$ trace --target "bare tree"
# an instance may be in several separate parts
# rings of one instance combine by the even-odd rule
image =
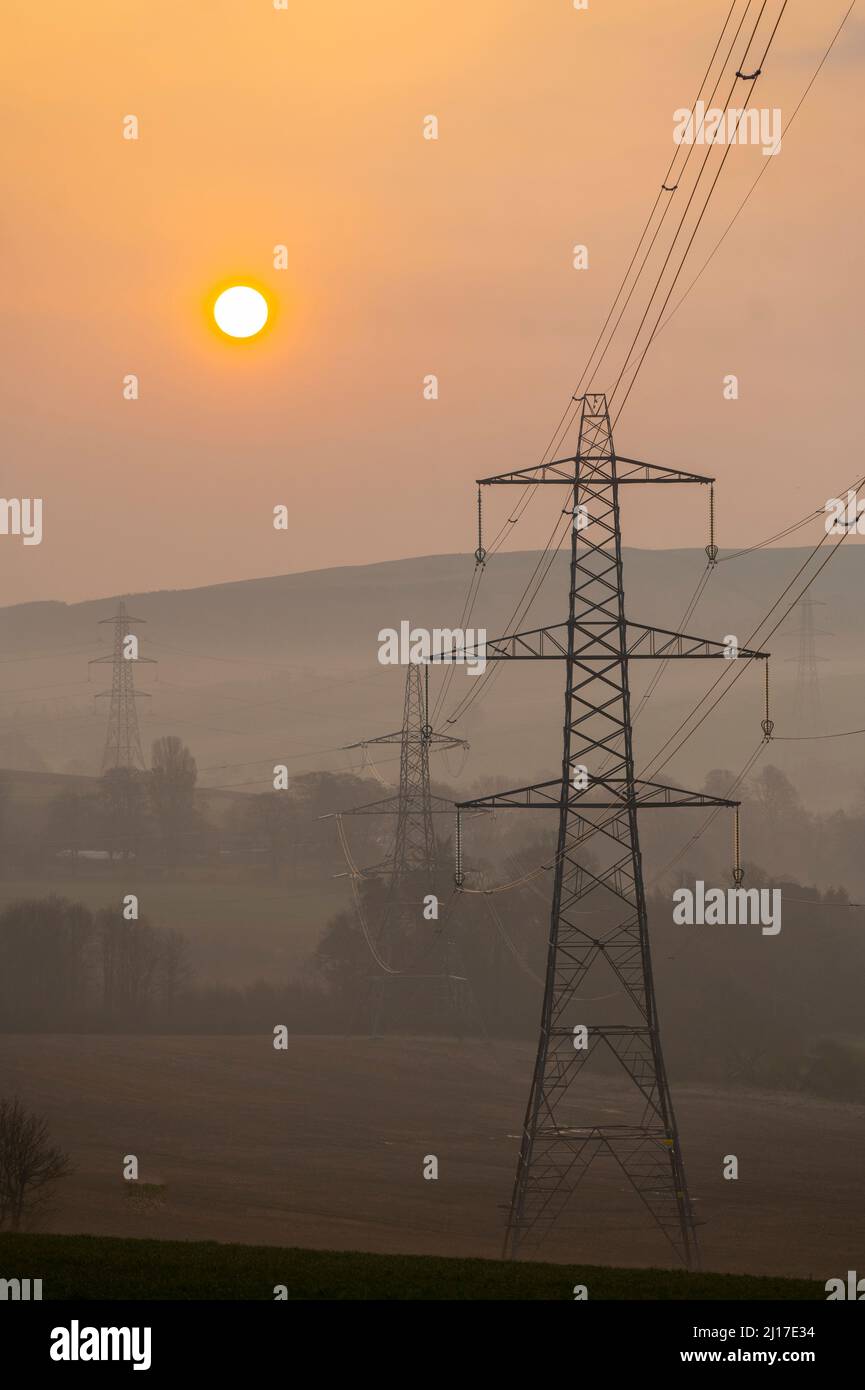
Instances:
[[[0,1099],[0,1229],[19,1231],[25,1223],[30,1223],[50,1199],[57,1182],[74,1170],[69,1156],[51,1144],[45,1120],[27,1111],[18,1099]]]

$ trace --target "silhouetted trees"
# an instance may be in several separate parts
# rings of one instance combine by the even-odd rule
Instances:
[[[10,905],[0,916],[0,1019],[5,1030],[37,1028],[50,1032],[82,1023],[88,1014],[90,965],[88,953],[92,937],[92,916],[85,906],[54,896],[43,899],[24,901]]]
[[[45,1120],[27,1111],[17,1099],[0,1099],[0,1230],[18,1231],[31,1224],[49,1201],[58,1182],[73,1170],[69,1156],[51,1144]]]
[[[179,931],[154,927],[145,919],[126,921],[114,909],[106,908],[97,912],[94,923],[100,956],[103,1011],[105,1021],[111,1026],[127,1027],[173,1019],[177,1002],[188,975],[183,937]]]
[[[268,865],[273,876],[331,874],[340,851],[332,813],[376,798],[377,790],[370,782],[349,774],[314,773],[292,778],[288,790],[220,797],[211,801],[208,789],[198,787],[196,762],[190,750],[178,738],[165,738],[154,743],[152,771],[126,768],[109,769],[100,779],[70,780],[48,800],[16,787],[14,774],[0,775],[0,875],[31,877],[52,869],[64,874],[103,874],[111,864],[124,873],[128,865],[176,868],[187,864],[231,860],[252,865]],[[386,818],[367,816],[351,819],[350,837],[361,863],[378,862],[387,853],[389,826]]]
[[[181,933],[152,925],[146,918],[127,922],[119,907],[102,909],[94,915],[86,906],[53,896],[14,904],[0,914],[0,1028],[4,1031],[33,1031],[56,1032],[89,1028],[135,1029],[170,1024],[187,981],[184,945]]]

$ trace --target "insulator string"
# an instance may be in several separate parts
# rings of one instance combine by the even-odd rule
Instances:
[[[482,566],[485,564],[486,552],[483,545],[483,523],[482,500],[482,493],[481,486],[478,484],[477,494],[478,534],[478,544],[475,554],[476,566]]]
[[[744,872],[742,868],[741,861],[740,826],[740,809],[738,805],[734,808],[734,828],[733,832],[734,844],[734,858],[733,879],[735,886],[740,886],[744,879]]]
[[[718,548],[715,542],[715,521],[714,498],[714,482],[709,482],[709,540],[705,550],[708,560],[709,566],[713,566],[716,564],[718,555]]]

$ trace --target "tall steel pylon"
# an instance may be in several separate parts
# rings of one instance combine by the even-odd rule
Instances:
[[[340,813],[344,815],[396,815],[393,851],[385,861],[366,871],[366,876],[380,875],[387,881],[384,902],[375,924],[362,922],[374,963],[374,973],[368,978],[368,1020],[370,1035],[376,1036],[409,1018],[419,999],[434,999],[456,1033],[461,1035],[473,1004],[468,980],[453,964],[458,953],[451,937],[451,913],[443,903],[443,920],[426,920],[423,915],[424,896],[441,891],[441,863],[433,816],[454,813],[453,803],[430,793],[429,751],[468,747],[464,740],[434,732],[429,722],[429,665],[408,664],[406,674],[402,727],[397,731],[345,747],[364,751],[385,746],[400,747],[400,775],[397,795]]]
[[[147,692],[136,692],[134,686],[134,665],[143,663],[155,664],[154,659],[131,655],[130,625],[145,622],[126,613],[125,601],[120,599],[114,616],[100,621],[100,625],[114,624],[112,653],[92,660],[89,664],[112,664],[112,689],[98,692],[96,698],[110,698],[108,725],[102,763],[102,772],[117,768],[142,769],[146,767],[141,745],[135,699],[149,696]]]
[[[711,478],[646,464],[616,454],[605,395],[582,396],[579,441],[575,457],[478,480],[480,485],[558,485],[566,488],[572,517],[568,619],[565,623],[486,642],[486,659],[551,659],[565,662],[565,703],[561,778],[460,803],[460,809],[514,807],[558,810],[559,824],[545,984],[539,1038],[505,1240],[505,1255],[513,1257],[561,1226],[573,1194],[596,1158],[612,1158],[687,1267],[699,1265],[695,1224],[661,1044],[653,980],[637,813],[663,807],[737,806],[734,802],[638,778],[634,770],[629,685],[629,663],[648,658],[724,658],[724,643],[632,623],[625,614],[619,488],[639,483],[712,483]],[[605,1109],[590,1123],[586,1113],[598,1097],[578,1087],[585,1066],[610,1056],[631,1085],[622,1122],[610,1123]],[[607,1022],[609,998],[626,1001],[621,1015]],[[765,657],[764,653],[740,649],[740,658]],[[593,972],[597,993],[583,990]]]

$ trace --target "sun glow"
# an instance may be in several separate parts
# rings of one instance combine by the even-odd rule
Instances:
[[[224,290],[215,301],[213,309],[214,318],[219,329],[230,338],[246,339],[256,336],[264,327],[267,322],[269,313],[267,301],[259,291],[247,285],[237,285]]]

